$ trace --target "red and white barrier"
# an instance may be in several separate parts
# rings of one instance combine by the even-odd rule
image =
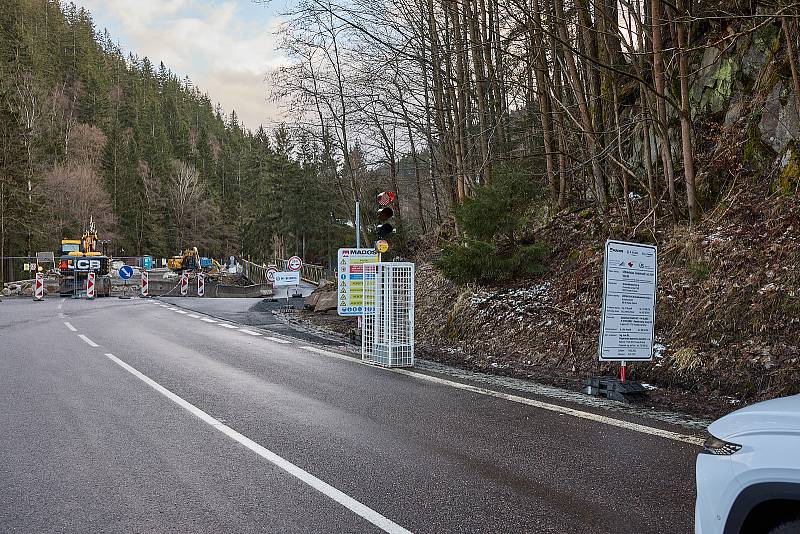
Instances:
[[[204,279],[204,275],[202,274],[198,274],[197,281],[198,285],[197,289],[197,293],[198,297],[203,297],[205,289],[204,288],[205,284]]]
[[[182,296],[186,296],[188,292],[188,272],[184,271],[183,271],[181,275],[180,290],[180,292]]]
[[[141,272],[141,297],[149,297],[149,287],[148,272],[143,270]]]
[[[44,301],[44,288],[43,273],[37,272],[35,275],[35,287],[33,295],[33,301]]]
[[[96,291],[95,290],[95,272],[89,272],[87,276],[87,282],[86,291],[87,299],[94,299]]]

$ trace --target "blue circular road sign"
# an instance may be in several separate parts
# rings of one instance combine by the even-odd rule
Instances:
[[[119,275],[121,279],[126,280],[130,279],[133,276],[134,272],[132,267],[127,265],[123,265],[119,270]]]

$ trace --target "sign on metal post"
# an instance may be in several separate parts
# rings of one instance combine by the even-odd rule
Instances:
[[[149,297],[149,277],[148,272],[143,270],[141,273],[141,297]]]
[[[277,267],[270,265],[267,270],[267,275],[266,273],[267,279],[268,281],[274,283],[275,279],[275,274],[280,271],[278,271]]]
[[[337,297],[337,311],[340,316],[360,316],[372,310],[373,305],[365,301],[365,287],[368,280],[374,280],[374,273],[364,273],[364,264],[375,263],[379,260],[379,253],[374,248],[342,248],[338,250],[337,261],[338,274],[337,279],[338,292]]]
[[[44,274],[38,271],[35,275],[35,287],[33,295],[33,301],[43,301],[44,297]]]
[[[186,296],[188,292],[188,272],[184,271],[182,271],[181,275],[180,288],[180,292],[182,296]]]
[[[134,272],[133,268],[131,266],[127,265],[123,265],[118,271],[119,275],[122,280],[128,280],[133,276]]]
[[[295,286],[300,284],[300,273],[296,271],[291,271],[287,272],[274,272],[273,283],[274,287],[282,287]]]
[[[605,247],[603,294],[599,356],[600,361],[652,361],[656,302],[657,272],[657,247],[648,245],[608,240]]]
[[[87,299],[91,300],[95,298],[95,273],[90,271],[87,275],[87,280],[86,293]]]
[[[291,271],[300,271],[302,267],[302,261],[300,257],[296,256],[292,256],[287,263],[287,268]]]
[[[204,275],[200,273],[199,273],[197,277],[197,293],[198,297],[203,297],[204,295],[204,288],[205,284],[204,279]]]

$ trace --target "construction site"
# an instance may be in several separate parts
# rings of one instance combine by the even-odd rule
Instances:
[[[121,296],[201,296],[213,298],[274,298],[285,295],[275,293],[270,273],[286,270],[288,260],[279,258],[259,263],[244,258],[232,256],[220,260],[201,255],[197,247],[190,247],[169,258],[155,258],[149,255],[135,256],[113,256],[110,252],[110,241],[100,239],[94,222],[92,218],[80,239],[63,238],[57,251],[38,252],[33,256],[0,258],[0,278],[3,282],[1,297],[34,298],[37,275],[41,278],[43,295],[82,298],[86,298],[89,276],[94,280],[94,296],[101,297]],[[303,287],[316,286],[327,276],[323,266],[303,264],[299,275]],[[301,294],[299,286],[294,294]]]

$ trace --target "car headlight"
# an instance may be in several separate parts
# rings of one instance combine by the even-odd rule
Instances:
[[[731,455],[739,451],[742,447],[741,445],[719,439],[708,433],[708,436],[702,447],[701,453],[715,455]]]

